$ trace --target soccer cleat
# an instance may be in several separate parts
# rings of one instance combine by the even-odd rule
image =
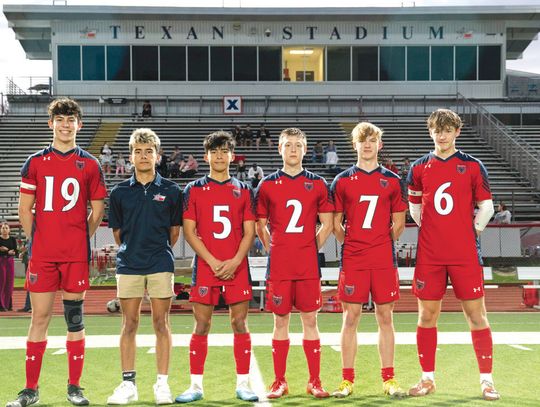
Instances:
[[[483,380],[481,383],[481,388],[484,400],[491,401],[499,400],[500,399],[500,395],[496,389],[494,387],[493,383],[487,380]]]
[[[409,389],[409,396],[416,397],[425,396],[429,394],[434,393],[436,389],[435,382],[431,380],[427,379],[425,380],[421,380],[414,386]]]
[[[312,381],[308,382],[307,388],[306,390],[307,394],[311,394],[312,395],[316,398],[326,398],[330,396],[330,394],[323,388],[319,378],[317,378]]]
[[[259,397],[251,390],[247,383],[243,383],[237,387],[236,390],[236,397],[241,400],[246,401],[253,402],[257,402],[259,401]]]
[[[338,398],[342,398],[350,396],[353,392],[353,383],[348,380],[343,380],[337,390],[335,390],[332,394],[333,396]]]
[[[162,384],[154,383],[153,387],[155,402],[158,405],[171,404],[173,403],[172,394],[169,385],[166,383]]]
[[[270,399],[276,399],[288,394],[288,385],[285,379],[276,379],[272,384],[270,387],[269,391],[267,394],[267,398]]]
[[[175,400],[176,403],[187,403],[192,402],[203,399],[203,391],[199,386],[195,385],[192,384],[187,390],[180,395],[177,396]]]
[[[18,393],[17,399],[7,403],[5,407],[25,407],[39,402],[39,393],[38,389],[35,390],[33,389],[26,388]]]
[[[383,390],[385,394],[391,396],[389,397],[398,398],[403,398],[407,396],[407,393],[401,388],[396,380],[397,379],[392,378],[383,382]]]
[[[76,385],[68,384],[67,387],[67,400],[72,404],[76,406],[85,406],[89,405],[89,400],[84,396],[82,392],[82,388]]]
[[[107,404],[112,405],[124,405],[130,402],[134,401],[138,401],[138,393],[136,385],[131,381],[122,381],[120,385],[116,387],[112,395],[107,398]]]

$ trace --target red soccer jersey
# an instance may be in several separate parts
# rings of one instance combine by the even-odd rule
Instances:
[[[183,194],[183,218],[195,221],[198,235],[211,254],[219,260],[225,260],[233,258],[236,254],[243,236],[243,221],[255,221],[254,201],[252,190],[244,183],[233,177],[221,183],[206,176],[189,183],[186,187]],[[234,285],[238,279],[250,280],[247,258],[237,267],[234,280],[222,280],[215,277],[211,267],[201,258],[195,255],[193,274],[193,285],[204,286],[213,286]]]
[[[344,213],[345,237],[341,256],[353,257],[364,269],[373,269],[397,267],[393,242],[391,235],[391,213],[407,211],[407,205],[400,187],[399,176],[387,169],[380,166],[370,172],[364,171],[355,165],[336,176],[331,188],[334,197],[335,211]]]
[[[32,260],[43,262],[89,262],[90,248],[87,219],[88,213],[88,202],[92,200],[101,200],[107,196],[106,188],[98,161],[91,155],[79,147],[66,153],[62,153],[49,147],[28,158],[21,170],[22,179],[20,189],[20,193],[35,195],[35,216],[32,230],[31,247],[30,253]]]
[[[422,204],[421,219],[421,225],[419,232],[417,254],[417,264],[451,265],[472,264],[482,264],[479,244],[474,227],[474,210],[476,202],[492,199],[487,172],[481,161],[458,150],[456,153],[444,160],[430,153],[417,160],[412,166],[407,179],[409,199],[411,203]]]
[[[316,226],[319,213],[333,212],[333,205],[326,181],[321,177],[306,170],[293,177],[280,170],[263,179],[259,185],[257,192],[257,217],[268,219],[271,238],[267,278],[272,281],[287,280],[299,280],[320,278],[320,270],[318,262],[318,253],[316,241]]]

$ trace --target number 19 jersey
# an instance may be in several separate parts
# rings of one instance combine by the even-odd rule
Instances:
[[[476,202],[492,199],[487,172],[481,161],[459,150],[447,159],[442,159],[430,152],[413,163],[407,179],[409,202],[422,205],[421,218],[421,225],[419,229],[417,256],[417,264],[446,265],[482,264],[479,242],[477,238],[474,226],[474,210]]]

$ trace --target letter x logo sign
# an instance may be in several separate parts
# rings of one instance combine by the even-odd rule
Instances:
[[[223,99],[223,112],[226,114],[241,114],[242,112],[242,97],[240,96],[224,96]]]
[[[227,101],[227,105],[226,109],[232,111],[238,111],[239,109],[237,105],[238,104],[238,100],[232,99],[228,99]]]

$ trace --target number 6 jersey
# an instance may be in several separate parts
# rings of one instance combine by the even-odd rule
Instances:
[[[30,156],[22,167],[21,174],[22,178],[20,188],[21,193],[35,195],[35,215],[32,229],[31,246],[31,257],[33,261],[48,262],[89,262],[89,237],[87,220],[88,212],[88,202],[92,200],[103,200],[107,195],[106,188],[98,161],[90,154],[77,146],[72,150],[64,153],[49,147]]]
[[[407,179],[409,200],[413,204],[422,204],[421,219],[421,226],[419,230],[417,256],[417,264],[448,265],[482,264],[479,242],[474,227],[474,210],[476,202],[492,199],[487,172],[481,161],[459,150],[447,159],[442,159],[430,153],[422,157],[413,163]]]

